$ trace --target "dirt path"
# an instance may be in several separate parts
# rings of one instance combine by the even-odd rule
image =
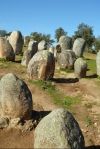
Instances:
[[[78,104],[74,104],[71,108],[67,109],[67,110],[71,112],[79,124],[84,136],[85,140],[85,145],[86,147],[91,146],[88,148],[92,149],[92,145],[95,145],[94,149],[98,146],[98,149],[100,148],[100,82],[97,78],[91,79],[84,78],[82,79],[77,79],[74,74],[74,73],[69,74],[64,72],[59,73],[55,73],[54,79],[53,81],[55,82],[57,91],[63,93],[64,96],[70,96],[72,97],[81,96],[82,101]],[[18,77],[24,80],[27,84],[32,94],[33,100],[33,110],[38,111],[51,111],[54,109],[60,108],[61,106],[54,103],[53,99],[50,97],[49,93],[35,85],[28,82],[26,71],[26,67],[21,67],[21,70],[17,63],[17,69],[13,68],[8,68],[10,69],[5,68],[0,70],[0,76],[3,76],[8,73],[11,72],[15,73]],[[33,148],[33,144],[34,140],[33,135],[34,137],[34,130],[27,132],[23,132],[16,130],[7,130],[6,128],[2,130],[0,130],[0,148]],[[90,126],[89,122],[91,122]]]

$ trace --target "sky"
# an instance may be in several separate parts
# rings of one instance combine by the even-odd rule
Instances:
[[[64,31],[68,33],[67,35],[71,37],[77,29],[78,25],[82,23],[86,24],[92,27],[94,32],[93,32],[95,37],[99,37],[97,36],[100,35],[100,0],[0,0],[0,30],[6,30],[7,32],[11,32],[17,30],[21,32],[23,36],[29,35],[33,32],[36,32],[44,34],[50,34],[52,39],[57,40],[54,38],[55,34],[55,30],[61,27],[65,30]]]

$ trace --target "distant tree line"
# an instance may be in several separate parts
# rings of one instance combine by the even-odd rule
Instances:
[[[86,24],[82,23],[80,24],[79,24],[76,31],[75,30],[73,37],[72,35],[72,40],[74,43],[75,39],[79,38],[83,38],[86,42],[86,48],[88,52],[90,48],[91,50],[93,46],[96,51],[100,50],[100,36],[99,36],[96,38],[93,33],[93,27],[90,26]],[[45,40],[46,41],[48,45],[53,45],[53,44],[55,41],[54,39],[51,39],[51,35],[49,34],[44,34],[36,32],[30,32],[32,33],[28,36],[27,37],[27,41],[26,39],[27,43],[25,44],[28,44],[30,40],[30,39],[37,40],[35,41],[40,42],[41,40]],[[67,35],[67,32],[61,27],[59,27],[59,28],[55,30],[55,35],[54,37],[56,40],[56,42],[59,42],[59,38],[63,35]],[[12,33],[10,31],[8,34],[6,30],[0,30],[0,37],[8,36]]]

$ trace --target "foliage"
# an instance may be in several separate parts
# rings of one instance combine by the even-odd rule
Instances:
[[[67,31],[66,33],[63,28],[59,27],[59,28],[55,30],[55,37],[58,43],[60,37],[63,35],[67,35]]]
[[[24,46],[28,46],[28,44],[30,40],[30,36],[25,36],[24,39],[25,37]]]
[[[10,31],[8,34],[6,30],[0,30],[0,37],[8,36],[12,33]]]
[[[38,43],[43,40],[45,40],[47,43],[47,45],[52,45],[55,41],[53,39],[49,39],[51,38],[51,35],[49,34],[45,35],[47,34],[44,34],[36,32],[32,32],[30,35],[32,39],[37,41]]]
[[[88,126],[91,126],[92,124],[92,123],[91,119],[87,116],[86,115],[85,120]]]
[[[61,68],[60,67],[60,71],[63,71],[67,73],[71,73],[75,71],[73,69]]]
[[[97,39],[96,37],[93,43],[94,46],[96,51],[98,52],[100,49],[100,37],[99,35]]]
[[[79,29],[76,31],[75,30],[73,37],[72,35],[73,43],[75,39],[79,38],[83,38],[86,42],[86,46],[88,49],[88,51],[90,47],[91,48],[95,39],[95,38],[93,34],[93,27],[90,26],[86,24],[82,23],[78,25],[80,26],[76,27]]]
[[[65,108],[70,108],[72,104],[78,103],[82,100],[81,99],[79,96],[75,97],[71,97],[69,96],[63,97],[63,94],[60,92],[56,91],[55,86],[56,85],[49,81],[40,81],[28,80],[30,84],[31,83],[34,84],[38,86],[42,89],[47,91],[47,93],[48,91],[50,95],[54,101],[56,103],[60,105]]]

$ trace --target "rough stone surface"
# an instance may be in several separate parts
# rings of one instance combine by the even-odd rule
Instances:
[[[21,63],[22,66],[27,66],[30,60],[33,56],[33,52],[29,50],[25,50],[27,51],[24,51],[23,56]]]
[[[29,44],[28,45],[28,50],[33,52],[33,56],[38,50],[38,42],[33,40],[30,40]]]
[[[15,54],[19,54],[22,53],[22,48],[24,43],[22,35],[20,31],[13,31],[9,37],[9,42],[13,48]]]
[[[53,55],[54,53],[54,57],[57,57],[57,51],[55,47],[53,46],[52,45],[49,49],[49,53],[50,51]]]
[[[72,69],[74,68],[74,63],[76,59],[75,53],[71,50],[63,50],[59,55],[57,59],[58,64],[63,68],[67,68]]]
[[[73,48],[72,47],[72,38],[68,36],[64,35],[59,38],[59,43],[62,51],[65,50]]]
[[[9,119],[7,117],[3,117],[1,118],[0,119],[0,129],[7,127],[9,124]]]
[[[55,110],[54,110],[49,114],[43,118],[37,126],[34,133],[34,148],[58,148],[75,149],[83,149],[84,147],[84,138],[77,122],[74,118],[72,114],[70,113],[65,109],[57,109]]]
[[[87,66],[87,65],[86,61],[81,58],[79,58],[75,61],[74,66],[74,71],[77,77],[85,78],[84,77],[86,76]]]
[[[1,117],[6,116],[10,117],[11,118],[18,118],[18,117],[22,119],[30,119],[32,112],[33,107],[32,104],[32,96],[30,90],[29,91],[28,87],[24,81],[20,80],[17,76],[12,73],[8,73],[10,74],[7,74],[3,77],[1,78],[0,83],[0,101],[2,113]]]
[[[85,40],[81,38],[77,38],[74,42],[73,47],[73,51],[75,52],[76,56],[81,56],[82,58],[85,47]]]
[[[12,47],[9,42],[9,41],[4,38],[0,38],[0,58],[3,58],[9,61],[15,61],[15,55]]]
[[[29,62],[27,70],[28,78],[32,79],[41,80],[46,80],[53,77],[55,68],[55,59],[53,54],[47,50],[44,50],[37,52],[31,59]]]
[[[100,50],[99,50],[96,57],[96,63],[97,71],[97,75],[99,75],[100,77]]]
[[[38,43],[38,51],[42,50],[46,50],[47,48],[47,44],[45,40],[42,40],[42,41]]]

